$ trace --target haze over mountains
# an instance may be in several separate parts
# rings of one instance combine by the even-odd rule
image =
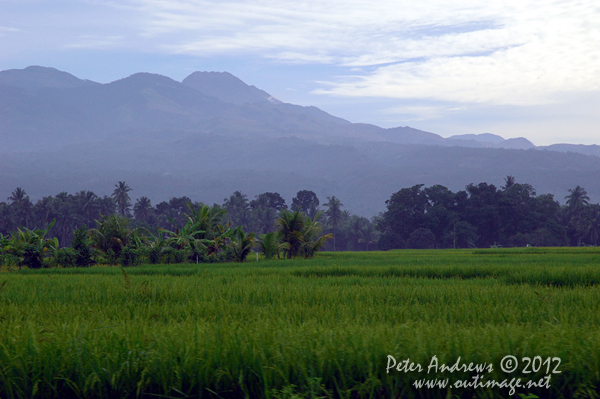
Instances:
[[[289,202],[298,190],[314,190],[320,198],[336,194],[353,213],[371,216],[385,209],[385,200],[401,188],[421,183],[428,185],[443,184],[453,190],[463,189],[466,184],[484,182],[502,185],[504,176],[514,175],[518,182],[533,184],[538,193],[553,193],[561,203],[569,188],[580,185],[586,188],[593,201],[600,200],[600,146],[560,144],[538,148],[525,138],[506,139],[494,134],[463,135],[444,138],[439,135],[408,127],[386,129],[366,124],[354,124],[316,108],[287,104],[225,72],[195,72],[180,82],[161,75],[141,73],[107,84],[91,82],[51,68],[29,67],[22,70],[0,71],[0,196],[7,197],[16,186],[23,187],[34,199],[64,191],[92,190],[101,195],[110,193],[117,180],[125,180],[133,188],[132,197],[148,196],[155,202],[184,194],[198,201],[219,203],[237,189],[252,197],[266,191],[279,191]]]

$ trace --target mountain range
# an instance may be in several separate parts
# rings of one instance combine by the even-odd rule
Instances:
[[[540,193],[552,193],[561,201],[576,184],[585,187],[594,201],[600,199],[600,146],[561,144],[538,147],[525,138],[506,139],[490,133],[447,137],[409,127],[384,128],[367,124],[352,123],[316,108],[283,103],[264,91],[249,85],[227,72],[194,72],[181,82],[156,74],[140,73],[106,84],[92,82],[52,68],[34,66],[23,69],[0,71],[0,198],[6,198],[15,187],[23,187],[34,199],[64,191],[92,190],[101,195],[109,194],[117,181],[124,180],[133,188],[132,197],[149,196],[154,202],[183,195],[208,203],[220,202],[237,189],[252,197],[264,191],[279,191],[289,202],[298,190],[313,189],[322,200],[334,194],[354,213],[371,216],[385,209],[385,200],[401,188],[416,184],[443,184],[455,191],[470,183],[488,182],[501,186],[506,175],[515,175],[518,182],[531,183]]]

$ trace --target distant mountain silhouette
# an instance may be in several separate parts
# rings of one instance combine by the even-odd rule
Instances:
[[[21,70],[16,69],[0,71],[0,85],[4,85],[14,87],[30,90],[37,90],[45,88],[68,88],[87,87],[99,85],[98,83],[87,80],[81,80],[66,72],[59,71],[58,69],[36,66],[31,66]]]
[[[501,143],[506,140],[500,136],[488,133],[483,133],[481,134],[470,134],[456,135],[448,137],[448,139],[461,140],[472,140],[485,143],[489,143],[496,144]]]
[[[580,145],[570,144],[554,144],[548,146],[536,147],[539,149],[543,149],[551,151],[566,152],[579,153],[581,154],[592,155],[600,157],[600,145],[584,145],[578,144]]]
[[[451,136],[446,139],[446,143],[453,143],[458,146],[466,147],[481,148],[485,147],[490,148],[524,149],[529,149],[536,148],[536,146],[528,140],[522,137],[509,139],[505,139],[497,135],[486,133],[481,134],[468,134]]]
[[[140,73],[106,84],[92,82],[52,68],[29,67],[22,70],[0,70],[0,197],[7,198],[15,187],[22,187],[35,198],[64,191],[90,190],[109,195],[116,181],[125,180],[134,190],[133,197],[147,196],[155,201],[183,195],[205,202],[219,202],[237,189],[252,196],[264,191],[277,191],[289,199],[302,189],[314,190],[321,197],[335,194],[352,211],[369,217],[385,209],[385,199],[401,188],[416,184],[443,184],[453,190],[463,189],[466,184],[484,181],[500,186],[507,175],[517,176],[517,182],[530,183],[541,193],[549,192],[562,202],[569,188],[579,185],[585,187],[593,201],[600,200],[597,178],[600,172],[600,147],[559,144],[538,148],[525,138],[506,139],[494,134],[462,135],[447,138],[407,126],[385,129],[374,125],[353,123],[331,115],[317,108],[282,103],[258,88],[248,85],[229,73],[195,72],[180,82],[158,74]]]
[[[281,103],[270,95],[254,86],[249,86],[239,79],[227,72],[194,72],[183,80],[182,84],[186,85],[204,94],[218,99],[222,101],[234,104],[258,103],[263,102]]]

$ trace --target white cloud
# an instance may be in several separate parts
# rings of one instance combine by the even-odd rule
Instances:
[[[52,44],[59,49],[124,49],[161,54],[182,54],[209,57],[228,56],[260,58],[283,64],[329,65],[344,67],[348,74],[328,79],[315,93],[346,97],[373,97],[509,105],[553,104],[567,93],[600,92],[600,4],[593,0],[507,0],[500,2],[429,0],[418,2],[411,0],[339,0],[294,2],[278,0],[71,0],[43,8],[24,7],[33,11],[14,23],[15,28],[0,28],[0,35],[11,33],[21,34],[20,48],[50,48]],[[12,25],[12,13],[0,18],[0,25]],[[14,31],[18,28],[35,31],[27,35]]]
[[[499,2],[429,0],[424,2],[394,1],[331,0],[326,2],[311,0],[295,3],[272,0],[244,1],[133,0],[119,4],[137,10],[138,34],[146,41],[156,42],[156,51],[206,56],[250,54],[283,63],[306,64],[329,64],[348,67],[354,76],[341,76],[314,93],[341,96],[359,96],[430,99],[474,103],[529,105],[551,103],[562,93],[600,90],[600,8],[594,0],[555,1],[549,0],[511,0]],[[365,67],[363,72],[353,69]]]
[[[451,113],[454,113],[461,110],[461,107],[428,105],[413,105],[409,106],[402,106],[394,107],[382,110],[382,113],[396,116],[401,118],[404,122],[422,121],[441,118]]]
[[[8,36],[15,33],[21,32],[22,31],[16,28],[8,27],[4,26],[0,26],[0,37]]]
[[[65,49],[113,49],[121,47],[126,47],[126,39],[124,36],[114,35],[105,36],[99,35],[83,35],[75,41],[61,46]]]
[[[600,10],[588,3],[562,5],[556,4],[538,5],[534,8],[521,7],[496,20],[503,23],[501,28],[417,39],[418,46],[408,41],[400,51],[406,57],[406,61],[380,67],[373,72],[356,78],[331,83],[329,88],[321,89],[317,93],[345,96],[365,96],[399,98],[414,98],[477,103],[529,105],[551,103],[557,100],[560,93],[600,91]],[[481,54],[467,55],[470,51]]]

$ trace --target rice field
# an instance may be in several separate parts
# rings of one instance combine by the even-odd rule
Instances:
[[[109,267],[0,271],[0,398],[416,398],[597,397],[600,392],[600,249],[594,248],[519,249],[400,251],[357,253],[320,253],[315,259],[258,261],[225,264],[145,265],[128,268]],[[503,371],[500,364],[512,355],[519,363],[515,370]],[[458,365],[454,371],[433,368],[434,356],[440,365]],[[510,389],[516,379],[537,384]],[[418,387],[425,379],[449,384]],[[486,370],[466,370],[468,364],[486,366]],[[506,386],[485,384],[493,380]]]

